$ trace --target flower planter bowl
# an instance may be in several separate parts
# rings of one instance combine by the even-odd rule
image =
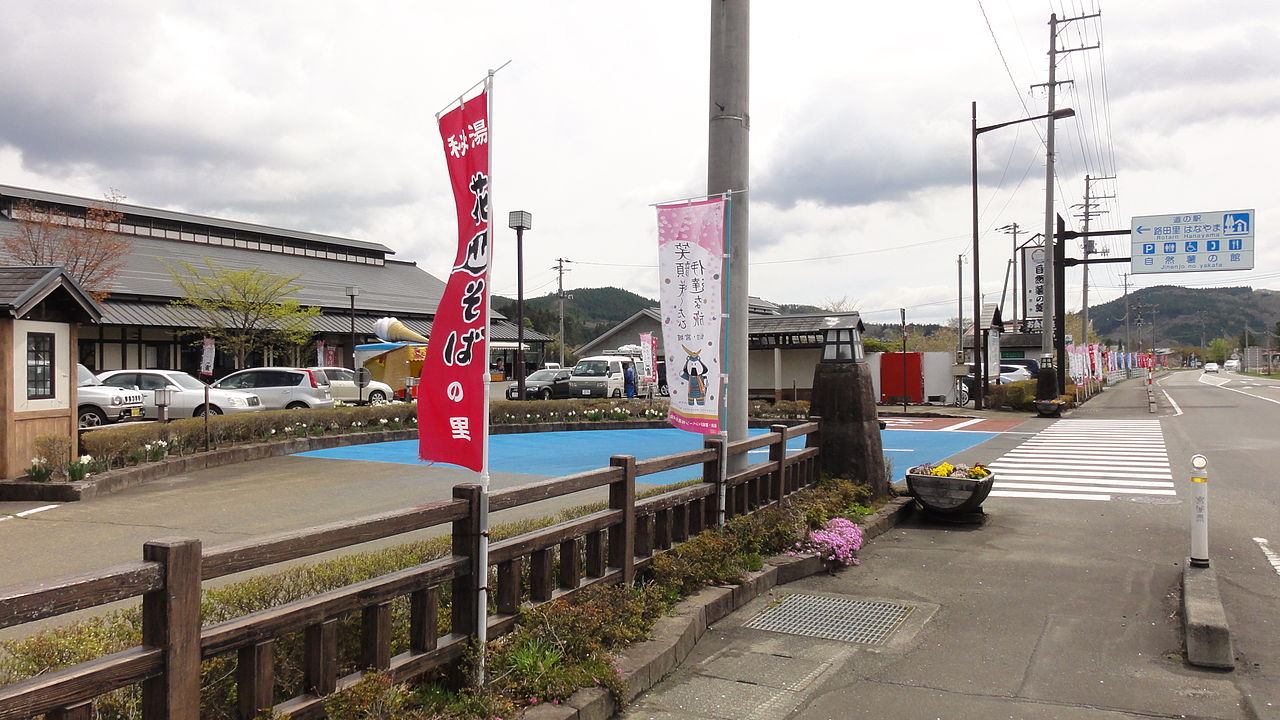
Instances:
[[[906,479],[909,491],[927,512],[939,515],[967,515],[981,512],[981,506],[991,491],[994,481],[994,473],[980,479],[974,479],[932,475],[912,472],[913,468],[906,472]]]
[[[1039,417],[1060,417],[1063,405],[1060,401],[1050,400],[1037,400],[1035,403]]]

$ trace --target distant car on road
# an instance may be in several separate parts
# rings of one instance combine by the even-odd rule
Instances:
[[[385,402],[393,396],[393,391],[389,384],[373,380],[362,390],[356,385],[355,371],[341,367],[323,366],[318,368],[311,368],[322,370],[328,378],[330,383],[330,392],[335,400],[352,403],[363,401],[372,404],[380,404]]]
[[[146,413],[143,404],[143,393],[136,390],[125,390],[104,385],[96,375],[82,364],[77,364],[77,410],[78,428],[91,428],[130,419],[143,419]]]
[[[544,369],[536,371],[528,376],[525,383],[525,393],[526,399],[542,399],[565,398],[570,397],[570,390],[569,381],[572,371],[568,369]],[[518,383],[513,382],[508,385],[506,392],[507,399],[517,400],[519,394]]]
[[[264,409],[259,397],[253,393],[219,388],[209,388],[209,399],[207,409],[205,402],[205,383],[185,372],[172,370],[143,369],[135,370],[124,369],[104,372],[100,376],[103,384],[119,388],[139,390],[142,394],[144,407],[150,417],[159,417],[159,409],[155,402],[155,389],[171,389],[168,417],[174,419],[215,415],[260,411]]]
[[[1204,364],[1203,371],[1205,373],[1219,373],[1219,364],[1210,362]]]
[[[313,408],[326,409],[334,407],[334,400],[331,393],[329,380],[323,370],[283,367],[258,367],[233,372],[214,383],[210,387],[232,390],[243,390],[258,395],[267,410]]]
[[[1239,372],[1241,369],[1241,361],[1237,359],[1229,359],[1224,362],[1223,369],[1224,371]]]

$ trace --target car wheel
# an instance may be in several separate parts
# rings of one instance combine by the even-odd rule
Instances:
[[[89,428],[101,426],[107,424],[107,417],[100,409],[90,406],[82,406],[78,412],[78,422],[80,428]]]
[[[370,404],[381,404],[386,402],[386,397],[385,393],[379,390],[373,390],[367,396],[367,402]]]
[[[309,406],[302,402],[295,401],[290,403],[286,405],[285,409],[292,410],[307,409]]]
[[[208,410],[207,414],[211,416],[216,416],[224,414],[218,406],[208,406]],[[195,409],[192,417],[204,417],[206,414],[206,406],[202,405]]]
[[[548,400],[552,399],[552,392],[550,388],[545,388],[540,395],[540,399],[544,400]]]
[[[659,386],[659,394],[664,397],[669,397],[669,388],[666,384]]]
[[[617,398],[621,398],[622,396],[622,391],[619,389],[615,389],[612,394],[612,397]]]

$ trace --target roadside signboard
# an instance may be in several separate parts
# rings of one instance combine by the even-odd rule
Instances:
[[[1255,210],[1250,209],[1132,217],[1131,223],[1131,272],[1135,274],[1237,270],[1249,270],[1254,268]]]
[[[1043,314],[1045,273],[1045,248],[1032,246],[1020,248],[1023,277],[1023,316],[1028,322],[1028,331],[1032,330],[1039,331]]]

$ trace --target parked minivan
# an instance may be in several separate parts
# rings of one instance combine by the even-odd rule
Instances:
[[[1226,371],[1230,371],[1239,372],[1241,369],[1241,361],[1238,359],[1229,359],[1224,362],[1223,369]]]
[[[259,367],[234,372],[212,384],[214,388],[241,390],[256,394],[267,409],[332,408],[335,404],[331,393],[329,381],[323,370],[281,367]]]
[[[646,379],[646,370],[640,357],[619,354],[594,356],[581,359],[574,367],[569,382],[570,397],[625,397],[624,367],[629,364],[633,366],[636,374],[636,394],[640,397],[649,397],[653,391],[651,384]]]

